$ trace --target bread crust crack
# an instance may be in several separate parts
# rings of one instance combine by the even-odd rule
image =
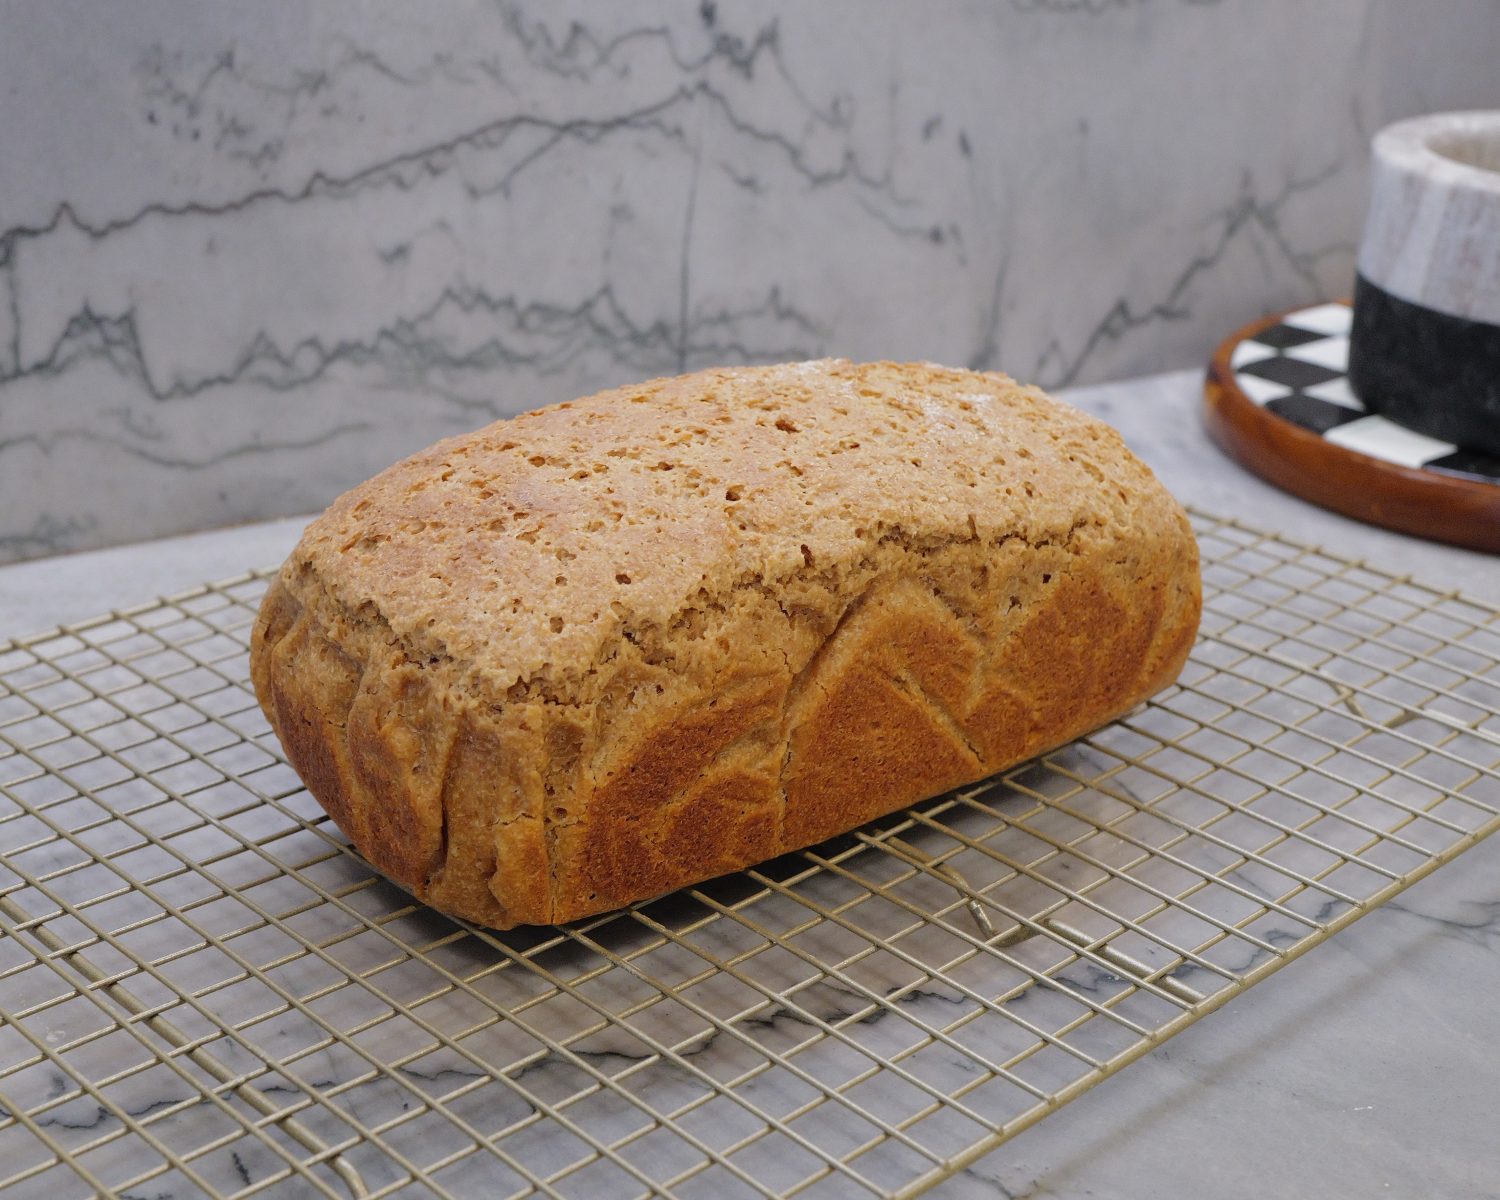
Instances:
[[[267,715],[307,786],[372,864],[437,908],[494,927],[568,920],[629,903],[798,848],[1044,751],[1116,716],[1174,679],[1190,647],[1201,604],[1195,545],[1183,511],[1105,426],[1001,377],[921,366],[833,363],[701,373],[543,410],[438,445],[355,489],[315,522],[268,591],[252,638],[252,679]]]

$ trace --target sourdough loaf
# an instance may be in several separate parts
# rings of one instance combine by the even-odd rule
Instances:
[[[1200,603],[1196,547],[1183,511],[1108,426],[1003,376],[917,365],[822,362],[705,372],[628,387],[521,415],[434,445],[345,494],[311,525],[266,595],[253,636],[251,667],[260,702],[305,784],[373,865],[436,908],[492,927],[563,921],[620,906],[805,846],[1063,743],[1122,713],[1175,678],[1194,638]]]

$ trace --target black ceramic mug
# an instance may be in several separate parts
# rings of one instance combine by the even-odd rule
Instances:
[[[1366,407],[1412,429],[1447,442],[1500,454],[1500,111],[1433,115],[1400,122],[1381,131],[1373,141],[1371,200],[1359,253],[1349,363],[1349,382]]]

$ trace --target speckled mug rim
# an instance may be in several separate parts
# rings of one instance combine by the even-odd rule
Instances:
[[[1373,143],[1373,154],[1389,166],[1455,187],[1489,195],[1500,203],[1500,109],[1431,114],[1400,121],[1386,127],[1377,134]],[[1491,168],[1464,161],[1433,145],[1440,139],[1455,137],[1479,138],[1494,143],[1497,167]]]

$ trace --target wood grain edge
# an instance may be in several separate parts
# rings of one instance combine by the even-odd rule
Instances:
[[[1285,312],[1252,322],[1225,339],[1214,353],[1205,382],[1204,422],[1210,437],[1234,460],[1281,489],[1320,506],[1367,523],[1476,550],[1500,554],[1500,487],[1390,463],[1334,444],[1271,413],[1249,399],[1236,384],[1230,358],[1237,344],[1282,321]]]

